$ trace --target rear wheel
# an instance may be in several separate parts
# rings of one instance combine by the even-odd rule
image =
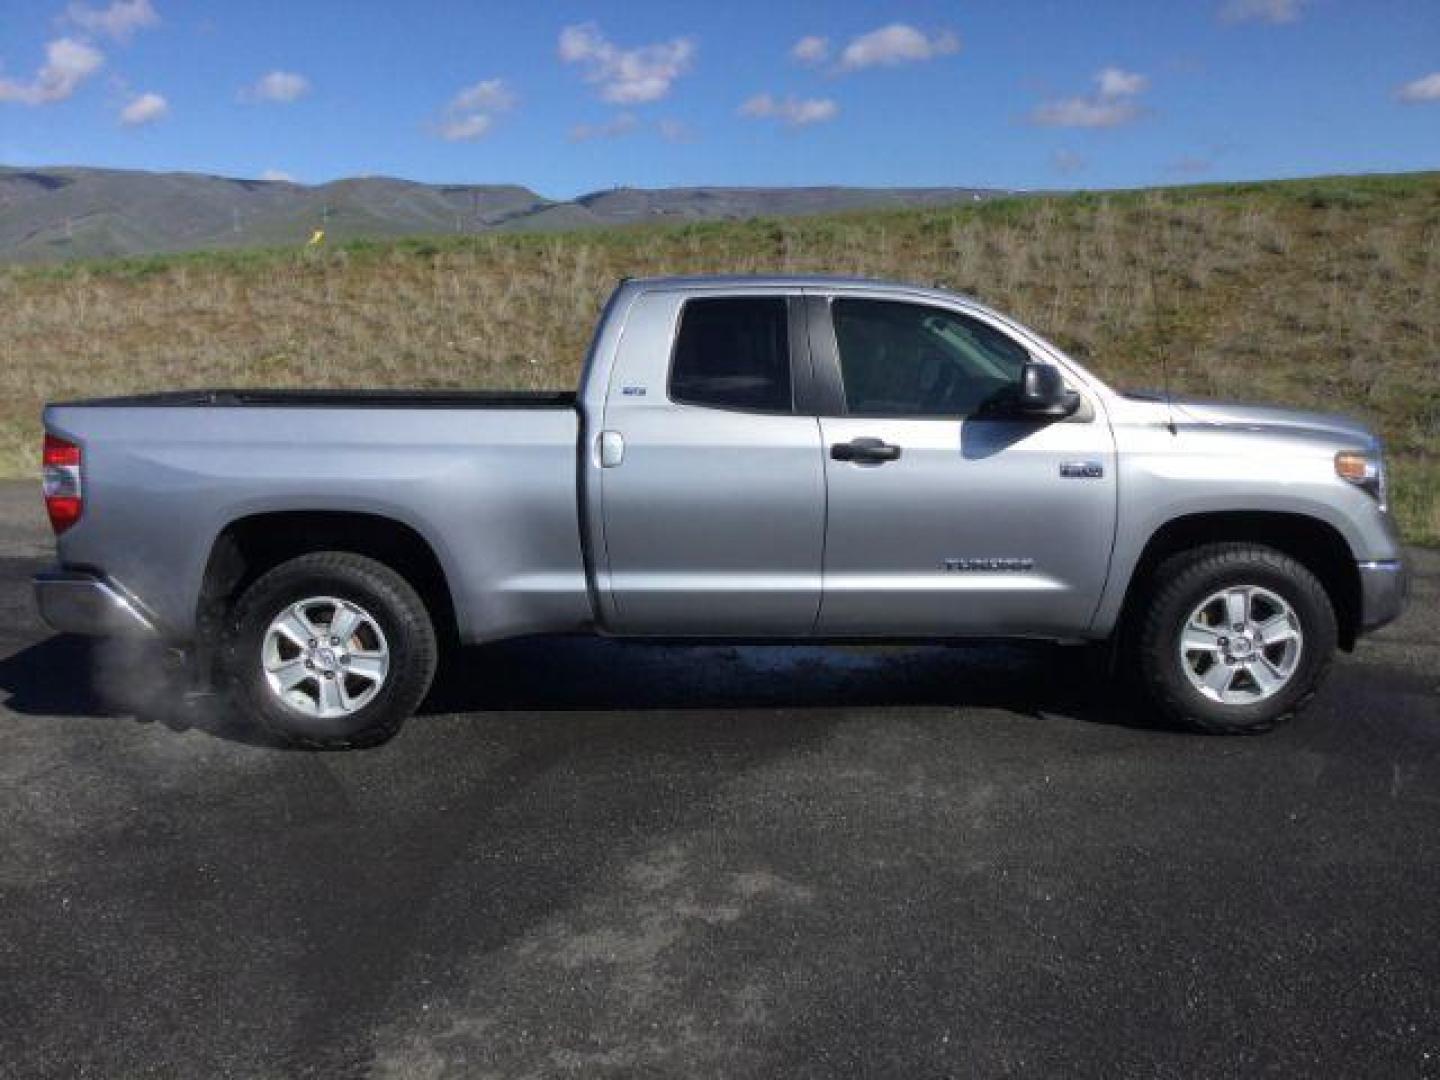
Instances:
[[[228,681],[236,699],[272,733],[288,741],[317,748],[347,748],[374,745],[391,737],[424,698],[435,672],[437,650],[435,633],[425,605],[404,577],[374,559],[343,552],[321,552],[290,559],[262,575],[242,595],[227,624],[223,655]]]
[[[1186,551],[1167,560],[1155,571],[1155,584],[1140,623],[1136,644],[1139,670],[1149,696],[1172,719],[1206,732],[1236,734],[1264,732],[1290,717],[1310,700],[1330,665],[1338,637],[1334,609],[1322,584],[1306,567],[1280,551],[1255,544],[1213,544]]]

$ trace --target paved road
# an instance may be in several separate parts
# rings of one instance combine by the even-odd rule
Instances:
[[[630,647],[588,640],[527,643],[473,653],[430,711],[384,749],[323,755],[275,749],[209,704],[176,709],[146,661],[48,635],[31,615],[25,579],[48,551],[31,491],[0,486],[0,1075],[227,1076],[966,1075],[1440,1075],[1440,556],[1417,552],[1424,573],[1409,617],[1340,665],[1317,707],[1295,726],[1262,739],[1207,739],[1153,729],[1087,687],[1074,656],[1049,648],[837,650]]]

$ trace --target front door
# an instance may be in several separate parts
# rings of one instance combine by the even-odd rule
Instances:
[[[604,414],[600,474],[611,625],[624,634],[771,636],[801,636],[812,631],[819,609],[824,525],[824,469],[816,417],[797,415],[792,365],[808,364],[798,296],[760,291],[711,297],[658,291],[642,295],[628,314]]]
[[[828,493],[823,602],[817,631],[830,635],[1078,634],[1087,627],[1104,585],[1115,525],[1116,503],[1115,453],[1109,426],[1085,394],[1075,416],[1055,423],[1004,417],[1001,405],[1017,384],[1022,365],[1033,357],[1023,343],[978,314],[925,304],[840,296],[814,299],[811,333],[817,366],[828,363],[841,385],[833,415],[820,418]]]

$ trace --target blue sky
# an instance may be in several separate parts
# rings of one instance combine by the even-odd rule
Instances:
[[[615,185],[750,184],[967,185],[1001,187],[1099,187],[1440,167],[1440,0],[1010,0],[1006,2],[761,2],[493,3],[428,0],[5,0],[0,9],[0,164],[81,164],[258,176],[279,172],[306,182],[378,173],[429,181],[517,182],[557,198]]]

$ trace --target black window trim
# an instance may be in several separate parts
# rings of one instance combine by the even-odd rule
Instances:
[[[666,368],[666,398],[669,403],[681,407],[742,414],[777,416],[814,416],[815,373],[811,347],[811,336],[808,332],[804,312],[805,296],[795,291],[724,292],[718,291],[686,295],[678,307],[671,336],[671,346]],[[712,300],[743,300],[747,299],[776,299],[785,301],[785,310],[791,403],[789,409],[772,409],[716,404],[677,398],[674,393],[673,382],[676,357],[686,310],[691,303]]]

